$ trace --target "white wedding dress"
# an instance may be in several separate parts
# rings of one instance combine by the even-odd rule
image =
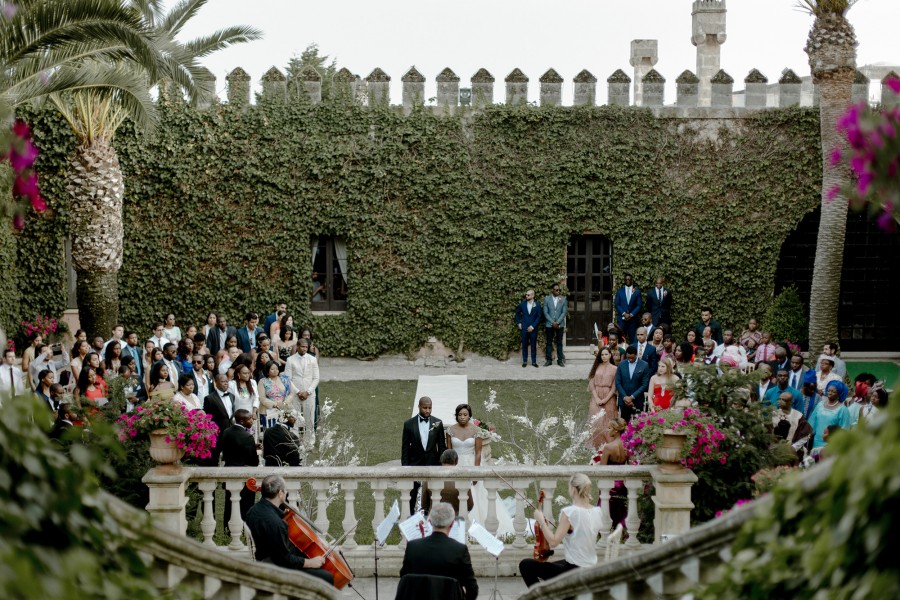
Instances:
[[[476,485],[471,488],[473,501],[473,506],[469,513],[468,524],[471,525],[473,519],[484,527],[488,516],[488,500],[487,491],[482,482],[478,481]],[[460,466],[475,466],[475,442],[475,437],[463,440],[451,435],[452,448],[458,453]],[[497,536],[507,535],[515,533],[511,515],[506,510],[498,495],[495,502],[496,514],[498,521]],[[461,502],[465,501],[460,497]]]

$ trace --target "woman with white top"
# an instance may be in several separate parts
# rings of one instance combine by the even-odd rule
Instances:
[[[171,313],[166,315],[165,325],[163,331],[163,336],[171,342],[177,344],[182,338],[182,332],[179,327],[175,323],[175,315]]]
[[[247,410],[256,417],[260,403],[257,387],[257,383],[253,380],[250,368],[245,364],[241,364],[235,368],[233,379],[229,384],[229,389],[234,399],[234,411],[241,409]]]
[[[564,551],[564,560],[542,562],[532,559],[524,559],[519,564],[519,570],[526,585],[530,587],[542,580],[546,581],[574,568],[594,566],[597,562],[596,545],[598,534],[601,528],[601,509],[593,504],[590,496],[592,485],[590,480],[586,475],[579,473],[571,476],[568,492],[573,501],[572,505],[561,509],[557,529],[553,531],[542,512],[536,508],[534,515],[536,526],[540,528],[551,549],[562,543]]]
[[[194,392],[194,381],[190,374],[181,374],[178,379],[178,389],[173,398],[173,402],[185,405],[189,411],[194,410],[202,410],[202,403]]]

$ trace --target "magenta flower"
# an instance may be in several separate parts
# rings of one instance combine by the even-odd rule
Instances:
[[[884,82],[888,87],[890,89],[896,94],[900,94],[900,78],[892,77]]]
[[[835,167],[840,164],[841,160],[842,160],[842,156],[840,148],[836,147],[832,150],[830,161],[830,166]]]

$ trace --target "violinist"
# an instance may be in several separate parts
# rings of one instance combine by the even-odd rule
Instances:
[[[590,494],[592,486],[590,479],[584,474],[579,473],[572,476],[567,490],[574,503],[561,510],[558,527],[553,531],[540,509],[534,511],[536,526],[540,528],[551,549],[562,543],[565,557],[563,561],[543,562],[533,559],[524,559],[519,564],[519,570],[525,583],[529,587],[542,580],[546,581],[572,569],[592,566],[597,563],[596,544],[598,534],[601,528],[601,508],[592,505]]]
[[[334,578],[331,573],[322,568],[326,560],[323,556],[308,558],[289,540],[288,527],[284,520],[285,509],[295,510],[285,503],[287,494],[284,478],[277,475],[269,475],[263,481],[261,487],[262,499],[249,510],[246,520],[256,546],[255,558],[261,562],[269,562],[285,568],[302,569],[308,574],[326,581],[334,586]]]

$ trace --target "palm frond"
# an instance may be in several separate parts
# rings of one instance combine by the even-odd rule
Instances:
[[[820,16],[826,14],[834,14],[845,15],[849,10],[858,0],[798,0],[796,7],[814,16]]]
[[[162,14],[163,6],[162,0],[130,0],[131,6],[141,14],[145,23],[154,28],[161,14]]]
[[[206,56],[235,44],[245,43],[261,39],[263,35],[262,31],[253,27],[247,26],[232,26],[217,31],[209,35],[197,38],[184,44],[185,48],[194,56],[198,58]]]
[[[209,0],[182,0],[176,6],[172,8],[159,24],[157,29],[168,34],[173,38],[178,35],[185,24],[192,19],[207,2]]]

